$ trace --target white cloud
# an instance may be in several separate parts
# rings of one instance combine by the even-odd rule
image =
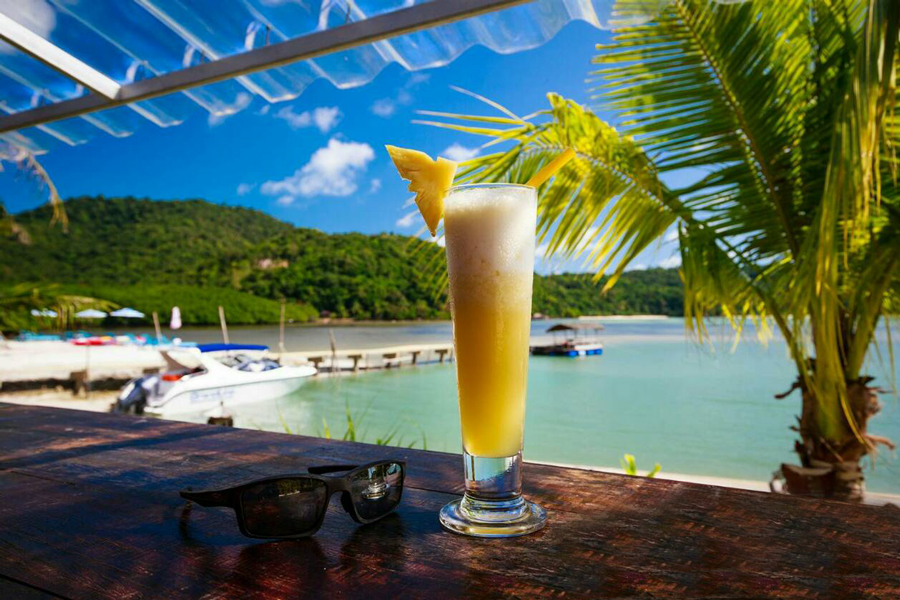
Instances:
[[[295,198],[290,195],[284,195],[279,197],[276,201],[279,205],[284,206],[289,206],[294,202]]]
[[[462,162],[476,157],[480,151],[478,148],[469,148],[457,143],[453,143],[453,144],[440,153],[440,155],[456,162]]]
[[[56,12],[43,0],[0,0],[0,12],[44,39],[49,39],[50,34],[56,26]],[[13,54],[17,51],[6,43],[0,42],[0,54]]]
[[[640,271],[645,270],[647,269],[647,265],[642,263],[640,263],[630,264],[627,270],[632,271]]]
[[[413,227],[418,219],[417,218],[420,214],[418,210],[414,210],[404,215],[399,219],[395,222],[395,226],[402,229],[405,229]]]
[[[216,107],[217,114],[210,113],[208,120],[209,127],[214,127],[220,124],[227,118],[246,108],[252,101],[252,96],[246,92],[239,92],[235,98],[235,101],[231,104],[223,104]]]
[[[268,114],[271,108],[271,104],[265,104],[258,112],[259,115],[264,116]]]
[[[668,243],[674,242],[678,241],[679,237],[678,231],[677,230],[673,230],[666,234],[664,241]]]
[[[313,121],[318,129],[323,133],[326,133],[338,125],[342,115],[340,111],[337,107],[317,107],[313,112]]]
[[[682,262],[681,260],[681,256],[676,254],[660,261],[659,266],[662,268],[673,268],[681,266]]]
[[[396,97],[396,101],[398,104],[405,105],[411,104],[413,100],[413,97],[411,93],[405,89],[401,89],[398,93]]]
[[[379,191],[382,187],[382,183],[380,179],[375,178],[370,181],[369,193],[375,193]]]
[[[315,125],[322,133],[327,133],[338,124],[342,116],[340,110],[336,107],[318,107],[311,111],[305,111],[301,113],[294,112],[294,106],[284,106],[275,113],[275,117],[286,121],[292,129],[299,129]]]
[[[548,249],[549,249],[549,245],[547,243],[536,246],[535,251],[535,256],[538,258],[542,258],[546,257]]]
[[[394,115],[398,107],[411,104],[414,100],[412,90],[430,79],[430,75],[425,73],[416,73],[411,75],[405,84],[397,90],[397,93],[392,97],[381,98],[375,101],[370,108],[371,112],[377,116],[384,118],[389,118]]]
[[[339,197],[351,195],[358,190],[357,176],[366,170],[367,166],[374,158],[374,151],[368,144],[349,141],[345,142],[333,137],[326,146],[318,149],[313,153],[308,163],[291,175],[281,180],[265,182],[260,188],[262,193],[271,196],[279,196],[278,202],[285,205],[291,203],[298,197],[332,196]]]
[[[599,228],[595,226],[591,226],[587,228],[582,236],[580,243],[580,249],[578,252],[577,256],[582,256],[586,253],[592,252],[599,232]]]
[[[294,106],[284,106],[275,113],[275,117],[286,121],[291,128],[296,129],[310,126],[312,123],[312,115],[308,110],[301,113],[295,113],[293,107]]]
[[[242,183],[237,186],[236,192],[238,196],[243,196],[251,192],[256,188],[256,184]]]
[[[375,101],[371,107],[371,111],[376,115],[383,118],[389,118],[396,112],[396,104],[392,99],[384,98]]]

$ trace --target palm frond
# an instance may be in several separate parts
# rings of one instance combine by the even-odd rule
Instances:
[[[900,311],[900,162],[896,150],[900,135],[895,84],[900,26],[900,4],[893,0],[754,0],[732,5],[709,0],[670,0],[652,21],[625,27],[629,15],[643,15],[649,0],[618,0],[615,10],[626,18],[594,61],[595,99],[614,116],[620,131],[577,104],[550,93],[550,110],[521,118],[487,100],[500,117],[429,113],[435,125],[489,138],[483,146],[501,149],[466,163],[459,173],[460,181],[524,181],[570,146],[579,156],[540,189],[538,232],[552,256],[582,257],[598,276],[611,269],[609,288],[631,260],[674,226],[678,228],[687,328],[705,340],[705,318],[718,310],[739,334],[749,320],[764,337],[772,320],[786,340],[806,394],[816,402],[817,435],[827,444],[868,444],[847,398],[848,381],[858,381],[881,317]],[[702,174],[674,190],[663,184],[667,174],[685,169]]]
[[[48,192],[48,201],[53,210],[53,223],[59,223],[65,231],[68,225],[68,218],[62,200],[52,179],[44,168],[32,153],[26,153],[25,157],[20,164],[20,168],[27,173],[31,174],[40,185],[46,187]]]
[[[691,216],[659,179],[650,161],[639,146],[578,104],[550,93],[550,120],[537,124],[522,119],[519,126],[511,129],[440,122],[442,126],[477,135],[493,135],[495,140],[512,143],[505,151],[471,160],[464,164],[457,177],[460,182],[505,181],[523,183],[569,147],[573,148],[578,156],[540,189],[538,234],[542,241],[547,241],[551,253],[561,253],[568,257],[587,255],[588,262],[596,268],[598,277],[616,265],[607,287],[611,286],[633,258],[664,233],[681,214],[685,217]],[[451,120],[460,120],[457,115],[444,115]]]
[[[804,64],[808,53],[804,47],[805,1],[796,0],[774,3],[755,2],[725,6],[702,0],[674,0],[655,22],[619,31],[611,45],[597,47],[603,51],[594,61],[604,67],[593,74],[602,77],[603,83],[595,89],[605,108],[615,111],[631,135],[636,136],[651,154],[659,154],[657,165],[661,171],[700,167],[715,172],[728,169],[728,176],[694,189],[698,201],[709,201],[709,195],[719,200],[715,209],[722,212],[750,212],[752,219],[742,218],[771,240],[781,240],[781,251],[795,251],[798,247],[792,219],[793,196],[798,186],[796,160],[793,153],[802,133],[796,117],[803,111]]]

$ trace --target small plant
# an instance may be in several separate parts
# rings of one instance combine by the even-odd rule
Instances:
[[[345,416],[347,427],[341,439],[345,441],[363,441],[364,433],[359,434],[359,427],[368,411],[368,406],[361,416],[354,417],[347,400],[345,402]],[[397,437],[401,427],[401,423],[396,423],[382,436],[377,436],[374,443],[383,446],[404,446],[403,435]],[[327,439],[332,439],[332,434],[327,421],[323,416],[322,420],[323,430],[316,429],[315,436]],[[279,418],[286,433],[291,434],[295,433],[288,425],[279,410]],[[422,449],[427,450],[427,437],[424,430],[418,425],[421,432]],[[419,440],[414,440],[405,447],[412,448],[417,444]],[[396,443],[392,444],[396,437]]]
[[[620,461],[620,464],[626,475],[633,476],[639,476],[634,455],[628,454],[626,453]],[[646,477],[653,478],[661,471],[661,464],[656,463],[653,468],[646,475]]]

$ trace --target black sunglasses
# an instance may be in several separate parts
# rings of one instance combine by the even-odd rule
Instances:
[[[241,533],[251,538],[282,539],[300,538],[313,535],[320,528],[325,516],[329,500],[333,494],[341,492],[341,504],[357,523],[366,524],[379,520],[395,509],[400,501],[403,488],[405,461],[377,461],[362,465],[342,465],[310,467],[307,474],[285,475],[260,479],[223,490],[201,491],[184,490],[179,493],[182,497],[207,507],[229,507],[234,508]],[[337,475],[330,474],[344,471],[348,473]]]

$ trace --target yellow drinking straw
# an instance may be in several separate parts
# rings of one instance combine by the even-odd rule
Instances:
[[[544,183],[561,169],[567,163],[577,155],[572,148],[568,148],[558,157],[544,167],[529,180],[526,185],[537,188]]]

